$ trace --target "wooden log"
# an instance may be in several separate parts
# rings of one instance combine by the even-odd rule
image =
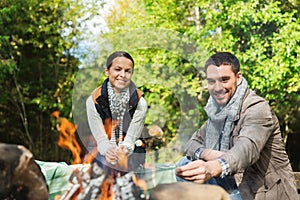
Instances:
[[[294,172],[294,176],[296,181],[296,186],[299,194],[300,190],[300,172]]]
[[[152,191],[150,196],[150,200],[162,200],[169,199],[174,200],[191,199],[212,200],[230,200],[229,194],[222,188],[218,186],[214,185],[202,184],[198,184],[190,182],[176,182],[178,183],[165,184],[161,184],[155,187]]]
[[[0,143],[0,199],[11,200],[48,200],[48,190],[47,186],[46,181],[39,167],[35,162],[32,153],[27,149],[23,146],[19,145],[9,144]]]

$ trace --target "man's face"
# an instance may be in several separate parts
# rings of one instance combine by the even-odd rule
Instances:
[[[211,65],[207,67],[206,76],[207,74],[208,89],[210,94],[220,106],[225,106],[229,101],[234,94],[236,90],[238,85],[242,82],[242,76],[240,72],[239,71],[236,75],[234,73],[231,66],[229,65],[222,65],[218,67],[214,65]]]

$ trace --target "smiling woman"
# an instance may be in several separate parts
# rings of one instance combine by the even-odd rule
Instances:
[[[109,62],[106,69],[105,70],[105,74],[109,77],[109,81],[111,84],[113,88],[116,93],[121,93],[122,90],[128,87],[131,81],[132,76],[133,72],[133,68],[134,62],[131,56],[124,57],[123,58],[123,54],[120,53],[116,53],[112,54],[112,57],[116,57],[112,60],[111,65]],[[122,56],[122,57],[118,57],[118,55]],[[110,62],[109,58],[108,61]],[[126,54],[124,54],[124,55],[128,55]]]
[[[105,73],[108,78],[104,81],[100,87],[96,88],[88,98],[86,103],[88,120],[90,128],[96,142],[99,154],[94,161],[98,163],[104,169],[108,171],[112,171],[125,173],[135,169],[145,162],[145,146],[141,137],[142,132],[147,109],[147,104],[143,96],[143,92],[136,88],[134,84],[131,80],[133,73],[134,65],[134,61],[129,53],[121,51],[116,51],[109,56],[106,63]]]

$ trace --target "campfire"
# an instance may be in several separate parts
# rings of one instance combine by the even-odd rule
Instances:
[[[65,118],[59,116],[59,111],[56,111],[51,114],[57,119],[58,123],[57,128],[59,132],[58,146],[65,149],[69,149],[72,153],[74,159],[72,164],[90,164],[89,169],[82,171],[76,169],[73,171],[69,179],[71,186],[63,195],[55,197],[55,200],[124,200],[147,199],[147,188],[145,180],[139,180],[133,171],[129,172],[122,176],[119,172],[117,177],[113,174],[108,174],[95,162],[91,164],[92,160],[97,156],[97,149],[95,148],[82,159],[80,158],[81,149],[75,137],[77,126],[72,123]],[[117,167],[123,171],[126,171],[128,167],[127,162],[128,157],[123,154],[123,158]]]

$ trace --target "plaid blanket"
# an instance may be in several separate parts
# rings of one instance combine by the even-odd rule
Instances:
[[[36,163],[40,166],[41,170],[45,177],[47,184],[49,188],[49,200],[53,200],[56,195],[61,195],[73,185],[69,181],[70,176],[75,169],[85,170],[91,166],[89,164],[85,164],[69,165],[63,162],[47,162],[36,160]],[[172,183],[176,182],[175,169],[175,164],[158,163],[156,164],[148,165],[143,169],[135,172],[138,178],[146,180],[148,190],[152,190],[156,185],[161,184]]]

